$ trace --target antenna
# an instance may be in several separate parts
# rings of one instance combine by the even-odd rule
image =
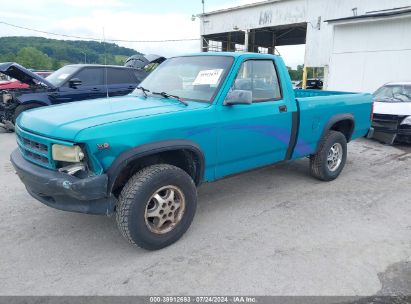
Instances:
[[[105,82],[106,94],[106,98],[109,98],[108,82],[107,77],[108,79],[107,72],[107,55],[106,48],[105,31],[103,26],[103,38],[104,54],[105,76]]]

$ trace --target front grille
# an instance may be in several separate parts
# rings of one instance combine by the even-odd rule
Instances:
[[[374,114],[373,122],[372,124],[375,129],[384,129],[394,131],[398,129],[400,124],[404,118],[404,116],[393,115],[381,114]]]
[[[384,114],[374,114],[374,120],[376,120],[388,122],[398,122],[398,121],[403,119],[403,116],[394,115]]]
[[[41,162],[45,164],[47,164],[49,163],[49,159],[47,157],[28,151],[26,151],[26,156],[37,161]]]
[[[16,125],[16,132],[17,142],[20,150],[24,158],[32,162],[44,167],[51,169],[55,169],[55,163],[52,159],[51,154],[51,143],[48,139],[29,132],[23,130]]]
[[[20,141],[26,146],[39,151],[42,152],[48,152],[48,146],[44,144],[39,143],[32,140],[30,140],[19,135],[17,135]]]

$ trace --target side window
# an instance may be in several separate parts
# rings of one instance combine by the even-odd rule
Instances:
[[[249,60],[242,63],[242,64],[232,87],[233,90],[248,90],[252,92],[253,102],[254,103],[281,99],[281,92],[279,82],[276,71],[274,62],[271,60]]]
[[[72,77],[73,78],[77,78],[81,80],[82,82],[82,86],[105,85],[104,84],[104,76],[103,69],[99,68],[83,68],[83,69]]]
[[[125,84],[136,83],[136,80],[128,69],[112,68],[108,68],[107,71],[107,80],[108,84]]]

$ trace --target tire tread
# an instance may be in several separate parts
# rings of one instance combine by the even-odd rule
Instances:
[[[341,132],[330,130],[323,137],[319,143],[319,147],[317,153],[310,156],[310,172],[312,176],[320,180],[325,181],[329,181],[334,179],[325,174],[324,166],[326,162],[326,157],[327,157],[326,153],[323,153],[326,145],[332,140],[342,136],[345,137]],[[344,164],[341,165],[344,166]]]
[[[142,187],[155,177],[163,171],[174,171],[176,170],[184,172],[186,175],[186,172],[179,168],[168,164],[156,164],[144,168],[133,175],[128,181],[122,190],[119,199],[118,205],[116,209],[116,219],[117,225],[123,237],[131,244],[143,248],[150,249],[150,246],[143,244],[137,244],[133,239],[131,234],[130,227],[128,220],[130,218],[132,206],[135,202],[135,197]],[[192,186],[195,187],[194,181],[190,178],[192,182]]]

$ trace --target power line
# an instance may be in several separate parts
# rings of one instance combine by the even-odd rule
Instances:
[[[100,39],[92,37],[88,37],[71,35],[55,33],[31,28],[21,26],[13,24],[8,23],[0,20],[0,24],[6,25],[12,27],[26,30],[30,31],[49,35],[69,38],[73,38],[83,40],[101,41],[103,39]],[[153,40],[135,40],[113,39],[106,39],[106,41],[117,42],[122,42],[143,43],[151,43],[172,42],[194,41],[198,41],[201,39],[199,38],[188,38],[184,39],[175,39]]]

